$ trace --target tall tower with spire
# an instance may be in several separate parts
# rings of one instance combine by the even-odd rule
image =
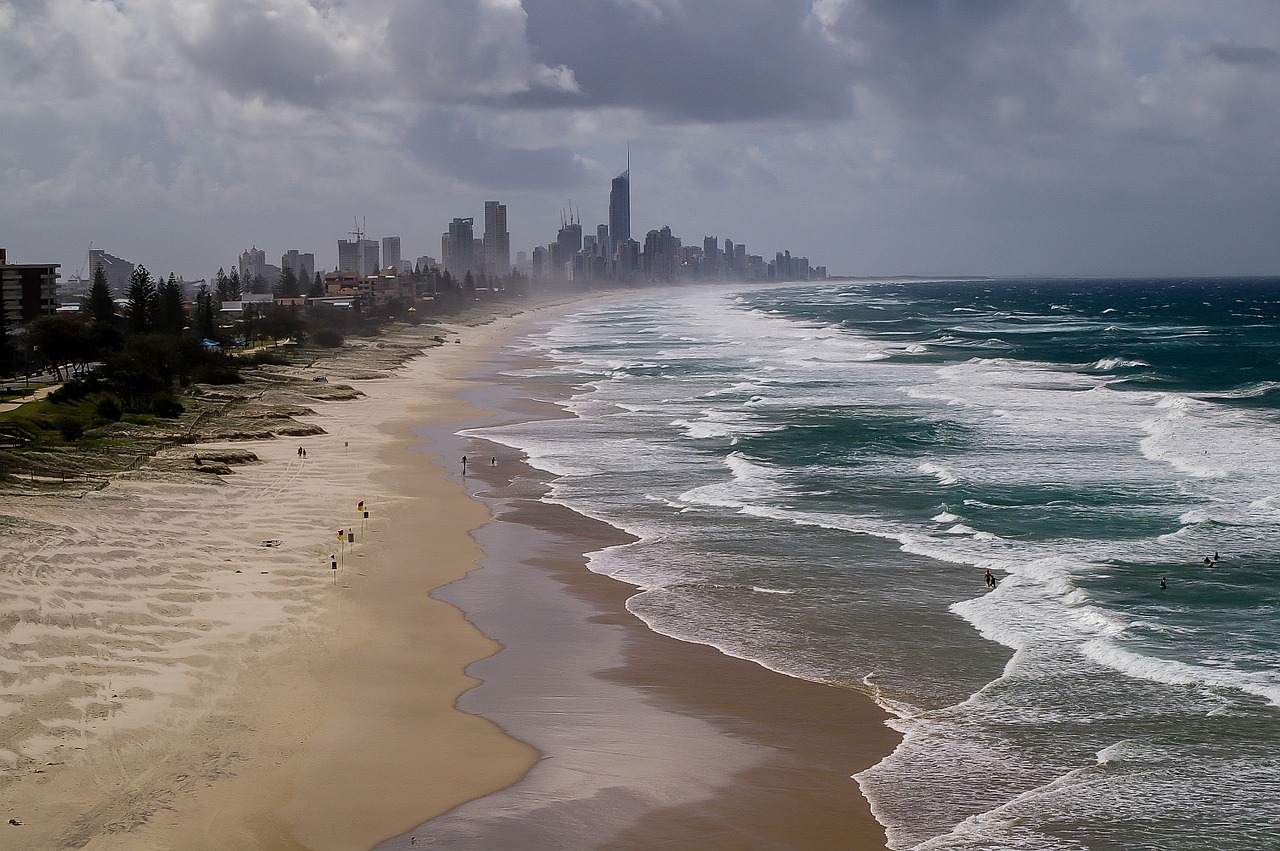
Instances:
[[[609,232],[612,244],[609,251],[610,258],[616,253],[617,249],[631,238],[630,215],[630,173],[628,148],[627,169],[613,179],[610,192],[609,211]]]

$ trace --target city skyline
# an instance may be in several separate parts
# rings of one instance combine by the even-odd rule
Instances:
[[[847,0],[742,5],[721,0],[616,0],[606,3],[494,0],[449,5],[383,0],[361,5],[209,0],[197,16],[165,3],[70,1],[26,7],[0,27],[0,238],[17,261],[59,262],[64,276],[83,273],[90,245],[169,274],[203,278],[251,246],[312,252],[325,268],[352,215],[367,216],[370,234],[401,236],[407,257],[439,253],[433,242],[455,216],[483,221],[485,199],[507,204],[511,247],[528,252],[556,233],[556,211],[573,198],[586,228],[609,221],[606,186],[629,165],[633,239],[664,225],[692,240],[714,232],[757,248],[788,247],[847,275],[1063,274],[1104,275],[1275,274],[1280,266],[1273,225],[1279,217],[1280,167],[1272,154],[1280,118],[1280,7],[1262,0],[1103,2],[895,3]]]

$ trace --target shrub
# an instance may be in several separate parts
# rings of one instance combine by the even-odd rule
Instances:
[[[105,419],[113,422],[117,422],[123,417],[123,411],[119,400],[110,395],[104,395],[99,398],[95,408],[97,415]]]
[[[327,348],[338,348],[342,346],[344,341],[343,335],[335,329],[329,328],[320,328],[313,333],[312,338],[315,345]]]
[[[85,430],[84,425],[79,419],[71,416],[63,416],[56,419],[54,424],[59,433],[66,442],[74,442],[80,439],[83,435]]]
[[[167,419],[174,419],[180,416],[184,410],[183,406],[175,400],[170,398],[156,400],[153,406],[154,413],[159,417]]]

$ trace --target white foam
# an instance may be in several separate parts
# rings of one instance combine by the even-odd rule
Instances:
[[[1217,666],[1197,665],[1175,660],[1157,658],[1137,653],[1118,646],[1114,641],[1099,639],[1087,642],[1082,647],[1082,652],[1090,659],[1127,676],[1164,684],[1181,686],[1196,685],[1235,690],[1264,698],[1271,706],[1280,707],[1280,676],[1275,672],[1244,672],[1225,665]]]

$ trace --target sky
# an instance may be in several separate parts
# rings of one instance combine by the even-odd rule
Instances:
[[[0,0],[0,242],[14,263],[58,262],[63,277],[84,273],[89,246],[167,274],[208,279],[253,245],[274,262],[288,249],[314,253],[322,269],[336,266],[338,241],[360,226],[369,238],[400,235],[405,258],[440,255],[440,235],[453,217],[476,217],[479,237],[486,199],[507,204],[512,255],[550,242],[570,209],[589,233],[608,218],[609,181],[631,162],[632,236],[667,225],[688,244],[726,237],[769,259],[784,248],[840,275],[1277,275],[1280,260],[1280,2],[1256,0],[523,0]]]

